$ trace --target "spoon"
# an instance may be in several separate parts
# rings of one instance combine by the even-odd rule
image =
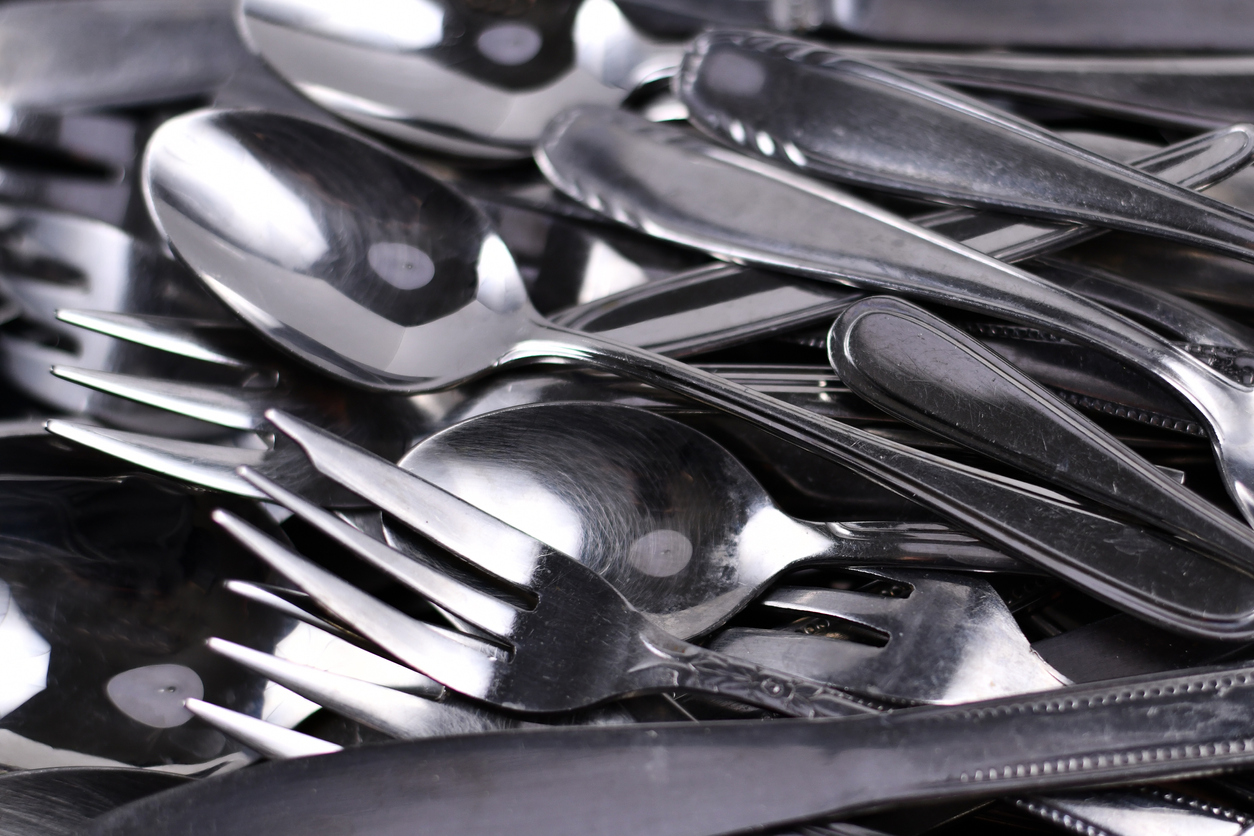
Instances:
[[[225,303],[268,338],[332,375],[367,388],[411,392],[438,390],[516,363],[571,362],[625,375],[688,395],[843,463],[947,517],[1007,554],[1058,573],[1100,597],[1165,626],[1206,635],[1243,635],[1254,630],[1254,578],[1143,531],[1084,511],[1064,499],[873,436],[660,355],[553,326],[532,310],[509,252],[478,211],[462,197],[383,148],[325,126],[275,113],[209,110],[172,118],[155,133],[144,159],[143,182],[152,217],[175,251]],[[1197,586],[1175,582],[1186,571]]]
[[[404,4],[382,0],[244,0],[238,23],[247,42],[276,72],[313,101],[346,120],[397,139],[452,154],[489,159],[524,159],[552,116],[578,103],[618,104],[644,82],[671,74],[682,56],[681,45],[662,43],[636,30],[611,0],[530,4],[504,16],[441,0],[412,0]],[[683,0],[671,4],[682,9]]]
[[[849,307],[832,326],[828,344],[830,361],[844,383],[864,398],[890,414],[1176,534],[1203,548],[1243,561],[1254,551],[1254,531],[1167,477],[1104,430],[1093,424],[1015,367],[956,328],[915,305],[890,297],[870,297]]]
[[[779,167],[705,143],[686,133],[603,108],[583,108],[556,119],[536,156],[544,172],[563,190],[615,218],[661,237],[699,247],[728,260],[756,264],[832,281],[918,297],[1042,328],[1102,351],[1153,376],[1186,400],[1199,414],[1210,438],[1228,492],[1247,521],[1254,521],[1254,427],[1247,419],[1254,402],[1254,387],[1224,375],[1160,335],[1081,296],[917,226],[843,192]]]
[[[755,479],[731,454],[701,433],[670,418],[626,406],[594,403],[549,403],[498,410],[463,421],[417,444],[397,464],[579,561],[603,576],[637,608],[673,635],[687,639],[709,631],[747,604],[780,573],[807,565],[949,564],[968,568],[1017,569],[1013,563],[963,535],[926,524],[802,522],[784,514]],[[384,520],[388,541],[419,552],[411,533]]]
[[[1254,215],[1173,185],[1076,146],[1031,123],[951,90],[796,39],[747,31],[715,31],[695,39],[674,82],[695,126],[761,157],[772,158],[817,176],[954,203],[1121,229],[1172,239],[1246,260],[1254,260]]]

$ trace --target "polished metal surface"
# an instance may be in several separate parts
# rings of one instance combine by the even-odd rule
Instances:
[[[694,41],[674,85],[695,125],[756,155],[796,166],[813,175],[960,204],[1121,229],[1163,237],[1254,261],[1254,216],[1086,151],[1022,119],[945,88],[802,41],[747,31],[721,31],[703,34]]]
[[[911,570],[867,570],[866,579],[886,581],[906,591],[891,596],[873,592],[783,586],[762,597],[761,605],[810,619],[781,629],[732,628],[721,633],[709,644],[713,649],[761,663],[770,658],[782,670],[881,699],[910,703],[955,704],[1055,689],[1071,683],[1035,653],[1007,607],[988,582],[979,577]],[[888,637],[884,646],[828,637],[825,633],[838,631],[843,624],[853,624]]]
[[[704,634],[747,604],[781,573],[807,565],[926,565],[1015,571],[1017,564],[954,531],[904,523],[839,521],[824,523],[801,522],[784,514],[747,470],[730,453],[691,428],[662,416],[614,404],[554,403],[491,412],[461,422],[421,443],[399,460],[398,465],[594,570],[655,624],[681,639]],[[389,541],[403,552],[423,547],[406,528],[384,522]]]
[[[839,52],[856,59],[884,65],[965,89],[1014,94],[1180,128],[1208,129],[1254,119],[1254,100],[1250,91],[1254,76],[1254,59],[1239,55],[1207,56],[1190,55],[1136,56],[1041,54],[990,51],[950,52],[898,49],[842,43]]]
[[[1179,630],[1236,636],[1254,630],[1254,580],[1145,532],[1078,509],[1068,502],[862,432],[655,354],[554,327],[531,310],[510,253],[468,202],[382,148],[316,124],[276,114],[241,111],[204,111],[170,120],[155,134],[145,159],[144,183],[151,210],[172,246],[218,296],[264,335],[322,369],[360,386],[395,391],[435,391],[505,365],[558,360],[628,375],[684,394],[750,421],[855,469],[950,518],[1005,553],[1062,574],[1107,601]],[[849,236],[871,229],[869,245],[904,234],[931,257],[944,256],[924,273],[946,288],[1018,283],[1023,273],[920,232],[881,211],[850,212],[862,225],[845,224]],[[1088,318],[1158,349],[1159,338],[1043,282],[1032,280],[1047,310],[1092,311]],[[771,206],[760,190],[763,183],[795,196],[800,190],[704,154],[688,154],[688,160],[708,160],[723,178],[740,171],[743,177],[720,182],[723,190],[751,181],[758,206]],[[540,159],[549,174],[581,118],[614,125],[583,109],[553,128]],[[1231,478],[1241,441],[1228,426],[1211,420]],[[1187,561],[1197,585],[1162,584],[1152,576]],[[1211,370],[1190,357],[1169,370],[1211,384]],[[1125,551],[1119,556],[1096,544],[1113,537]],[[1205,589],[1224,588],[1230,600],[1219,605]],[[1222,393],[1231,400],[1244,391],[1229,381]],[[1006,293],[998,302],[1019,301],[1020,293]],[[735,202],[721,201],[719,210],[737,209]],[[656,172],[670,174],[665,165],[649,164]],[[1107,574],[1119,565],[1117,584]],[[1142,559],[1157,551],[1164,561]]]
[[[260,676],[223,667],[202,647],[202,641],[217,632],[275,650],[292,631],[293,622],[266,612],[251,611],[214,584],[223,575],[257,579],[264,570],[205,521],[202,504],[184,490],[146,476],[85,477],[8,475],[3,484],[4,531],[0,541],[0,580],[5,606],[0,622],[0,649],[6,672],[0,685],[0,765],[13,770],[69,766],[139,766],[192,775],[244,767],[252,758],[214,731],[196,725],[181,706],[182,695],[207,696],[237,710],[255,714],[282,701]],[[236,508],[264,526],[257,514],[238,504]]]
[[[1254,515],[1254,427],[1246,419],[1254,399],[1254,387],[1227,377],[1161,336],[1078,295],[935,234],[851,196],[778,167],[704,144],[673,128],[641,122],[626,114],[583,108],[556,121],[537,156],[545,172],[565,191],[615,218],[668,239],[698,245],[729,260],[749,262],[834,281],[926,299],[1041,327],[1100,349],[1152,375],[1184,398],[1198,413],[1211,438],[1229,494],[1248,521]]]
[[[668,354],[681,355],[721,348],[836,316],[861,294],[818,282],[750,268],[722,264],[708,266],[641,285],[561,312],[553,318],[558,323]],[[1224,331],[1239,330],[1239,326],[1217,327],[1214,314],[1135,283],[1051,261],[1046,276],[1124,314],[1165,327],[1189,343],[1229,346],[1237,339]],[[914,221],[1002,261],[1018,261],[1064,247],[1097,230],[972,211],[949,210],[918,218]],[[1115,150],[1131,165],[1166,180],[1195,189],[1211,184],[1213,178],[1243,171],[1254,151],[1254,142],[1245,128],[1228,128],[1154,152],[1140,143],[1123,143]],[[1108,137],[1076,137],[1078,144],[1109,145]],[[1041,275],[1041,262],[1033,261],[1027,268]]]
[[[385,836],[411,832],[416,820],[431,828],[473,836],[503,831],[582,835],[594,828],[607,836],[706,836],[827,815],[846,815],[908,801],[982,799],[1011,793],[1053,791],[1100,781],[1112,783],[1200,773],[1250,763],[1250,668],[1237,667],[1068,688],[1048,695],[1010,698],[958,707],[912,709],[883,716],[815,721],[735,722],[516,732],[375,747],[275,764],[136,804],[95,821],[91,836],[122,836],[159,831],[173,836],[254,830],[260,820],[272,834],[293,834],[350,822],[356,829]],[[613,776],[615,792],[605,792],[606,776]]]
[[[1254,531],[1156,470],[1153,466],[988,348],[918,306],[890,297],[870,297],[851,306],[833,324],[829,340],[829,356],[842,381],[865,399],[897,417],[1009,464],[1188,540],[1199,547],[1247,566],[1254,557]]]
[[[205,427],[154,420],[152,414],[126,408],[125,404],[91,395],[81,387],[61,381],[47,374],[52,365],[65,364],[97,370],[174,374],[180,362],[163,354],[151,354],[108,337],[66,326],[56,318],[59,308],[79,308],[137,314],[173,314],[230,317],[229,313],[197,284],[193,275],[154,248],[106,223],[65,213],[28,207],[0,206],[0,292],[17,304],[20,318],[1,335],[4,376],[22,391],[44,403],[70,412],[96,414],[134,429],[205,434]]]
[[[205,94],[226,80],[246,55],[232,29],[229,3],[219,0],[96,0],[86,5],[69,0],[6,3],[0,11],[0,98],[7,108],[39,110],[95,109],[184,99]]]
[[[412,560],[264,478],[245,470],[243,475],[274,500],[449,613],[476,627],[486,640],[441,628],[405,615],[291,551],[233,514],[216,511],[214,519],[260,558],[303,588],[315,601],[394,656],[460,693],[510,710],[544,713],[582,708],[627,694],[681,689],[725,696],[795,716],[841,716],[871,711],[864,703],[828,687],[787,677],[687,644],[652,625],[601,578],[574,561],[445,493],[443,504],[456,508],[459,519],[435,519],[421,530],[483,571],[532,596],[532,606],[525,608],[457,579],[432,560]],[[477,548],[463,549],[464,527],[489,529],[497,554],[484,563]],[[389,482],[424,486],[426,495],[438,490],[385,463],[394,471]],[[310,439],[291,419],[279,423],[308,443]]]
[[[1254,15],[1248,7],[1223,0],[1197,0],[1186,7],[1167,0],[1037,0],[1027,7],[972,0],[856,0],[830,4],[827,21],[847,32],[873,40],[950,45],[1014,46],[1077,49],[1244,52],[1254,38]]]
[[[345,0],[244,0],[240,20],[242,32],[252,48],[296,88],[319,105],[349,121],[396,139],[452,154],[493,159],[525,159],[549,120],[570,106],[587,103],[618,104],[640,84],[673,71],[681,55],[681,46],[656,40],[635,29],[611,0],[531,4],[525,11],[506,14],[447,0],[414,0],[406,4],[376,0],[365,5]]]

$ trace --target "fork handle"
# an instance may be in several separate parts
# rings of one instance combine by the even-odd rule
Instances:
[[[881,712],[885,706],[815,681],[760,666],[752,662],[677,640],[657,629],[642,639],[648,649],[648,661],[634,668],[631,675],[637,680],[628,686],[640,689],[679,689],[723,697],[767,709],[786,716],[803,718],[848,716]]]

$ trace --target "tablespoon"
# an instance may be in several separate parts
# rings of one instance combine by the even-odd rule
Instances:
[[[830,362],[849,387],[886,412],[1090,498],[1178,535],[1201,547],[1241,560],[1254,548],[1254,531],[1168,478],[1100,428],[1085,419],[1022,372],[973,339],[918,306],[890,297],[869,297],[849,307],[833,324],[828,342]]]
[[[997,479],[827,419],[662,356],[552,326],[531,309],[509,252],[471,205],[391,152],[325,126],[262,111],[204,111],[170,120],[155,133],[145,157],[143,185],[154,219],[177,253],[218,296],[265,336],[334,376],[374,389],[409,392],[438,390],[506,365],[543,361],[571,362],[628,375],[693,397],[828,456],[948,517],[1005,553],[1059,573],[1108,601],[1175,629],[1233,636],[1254,629],[1254,602],[1241,600],[1254,586],[1241,569],[1218,563],[1010,480]],[[954,266],[985,265],[958,249],[947,260]],[[1198,586],[1170,582],[1186,567]],[[1216,604],[1213,589],[1229,593],[1227,604]],[[1159,560],[1143,560],[1145,550],[1163,555]]]
[[[537,155],[542,168],[562,189],[620,220],[664,238],[683,241],[730,260],[759,264],[818,278],[912,296],[1036,326],[1103,351],[1154,376],[1197,409],[1210,436],[1227,490],[1247,520],[1254,519],[1254,430],[1248,419],[1254,388],[1226,377],[1159,335],[1076,294],[923,229],[845,193],[781,168],[704,143],[678,130],[605,109],[581,109],[557,119]]]
[[[490,159],[525,159],[551,117],[572,105],[589,102],[616,105],[643,82],[672,73],[681,55],[681,45],[656,40],[636,30],[611,0],[586,0],[562,5],[535,4],[506,15],[441,0],[416,0],[403,6],[378,0],[365,5],[347,0],[245,0],[238,23],[246,40],[281,76],[316,103],[344,119],[398,139],[453,154]]]
[[[675,80],[675,88],[697,127],[756,154],[790,164],[815,175],[960,204],[1121,229],[1163,237],[1254,261],[1254,215],[1165,182],[1068,143],[1031,123],[940,86],[845,56],[821,46],[780,36],[744,31],[716,31],[696,37]]]

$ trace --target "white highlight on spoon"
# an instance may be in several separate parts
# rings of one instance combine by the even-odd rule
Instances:
[[[182,704],[188,698],[202,699],[204,695],[203,683],[195,671],[183,665],[159,664],[128,670],[113,677],[106,685],[106,693],[115,707],[135,721],[156,728],[172,728],[186,723],[193,716]]]
[[[442,41],[444,33],[444,11],[438,4],[427,0],[247,0],[244,5],[245,15],[346,42],[398,51],[418,50],[436,45]]]
[[[20,611],[6,583],[0,580],[0,672],[0,718],[5,716],[45,689],[52,647],[33,627]]]
[[[693,546],[689,538],[677,531],[666,529],[660,529],[645,534],[633,543],[628,552],[628,561],[641,572],[654,577],[668,577],[677,573],[687,566],[693,553]]]
[[[505,66],[517,66],[528,62],[538,54],[543,42],[540,32],[532,26],[521,23],[507,23],[491,27],[481,32],[476,43],[478,50],[487,58],[495,63]]]
[[[179,195],[199,195],[222,189],[230,199],[214,200],[213,207],[231,207],[217,216],[196,220],[220,231],[221,236],[247,252],[267,254],[270,260],[287,269],[301,270],[309,267],[328,251],[329,245],[305,201],[286,186],[250,151],[222,130],[205,130],[195,121],[173,120],[164,124],[159,140],[164,146],[161,153],[150,153],[153,179],[177,200]],[[190,206],[178,211],[210,211],[199,206]]]
[[[412,290],[420,288],[428,284],[434,276],[435,268],[433,261],[425,252],[408,244],[388,242],[378,242],[370,246],[367,257],[369,264],[378,275],[390,284],[401,290]]]

